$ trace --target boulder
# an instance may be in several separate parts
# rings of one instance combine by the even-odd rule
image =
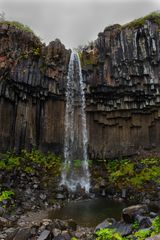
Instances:
[[[19,229],[16,233],[14,237],[14,240],[27,240],[31,237],[31,233],[29,228],[22,228],[24,229]]]
[[[70,240],[71,238],[71,237],[68,231],[65,230],[64,232],[63,230],[61,236],[63,236],[65,240]]]
[[[15,239],[15,237],[18,231],[18,229],[15,229],[13,232],[9,233],[8,234],[8,235],[5,240],[11,240]]]
[[[132,232],[132,224],[128,224],[123,222],[117,222],[111,226],[113,227],[111,228],[116,229],[117,232],[121,234],[122,237],[130,235]]]
[[[52,239],[51,234],[52,233],[48,230],[44,230],[40,235],[37,240],[51,240]]]
[[[59,236],[61,234],[61,230],[57,228],[54,228],[52,231],[52,232],[54,236],[55,237]]]
[[[95,232],[101,229],[107,228],[112,226],[116,221],[114,219],[106,220],[108,219],[105,220],[96,226],[95,231]]]
[[[138,214],[135,216],[135,219],[139,224],[141,228],[147,228],[151,227],[152,223],[151,219],[149,218],[151,217],[142,216]]]
[[[147,240],[160,240],[160,234],[154,236],[147,238],[145,239]]]
[[[148,209],[147,205],[142,205],[138,204],[140,205],[136,205],[130,206],[128,207],[123,209],[122,212],[122,216],[123,220],[127,223],[133,223],[135,220],[136,215],[143,215],[143,214],[148,212]]]

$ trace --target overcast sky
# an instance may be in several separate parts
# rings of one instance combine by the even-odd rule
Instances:
[[[96,39],[99,32],[104,30],[106,26],[117,23],[123,24],[156,10],[160,10],[160,0],[0,0],[0,12],[5,11],[7,19],[21,22],[27,25],[46,43],[55,39],[58,38],[64,43],[67,48],[72,48]]]

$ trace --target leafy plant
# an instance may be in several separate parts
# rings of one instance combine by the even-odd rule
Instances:
[[[33,55],[35,56],[39,56],[40,54],[40,48],[38,46],[37,48],[33,48],[32,51]]]
[[[31,152],[25,151],[27,150],[22,150],[21,155],[25,160],[25,162],[30,163],[34,163],[38,165],[38,164],[44,168],[42,169],[48,170],[53,169],[55,170],[55,174],[59,174],[60,169],[61,165],[61,161],[60,157],[57,156],[52,153],[50,153],[44,154],[37,150],[33,149]]]
[[[135,230],[139,228],[139,224],[138,221],[135,221],[132,225],[132,229]]]
[[[0,194],[0,202],[4,202],[2,201],[7,200],[11,199],[11,198],[14,194],[14,192],[10,190],[7,191],[6,189],[4,192],[3,190]]]
[[[14,169],[19,170],[21,170],[27,173],[32,173],[36,170],[33,168],[42,167],[44,171],[46,171],[50,170],[53,172],[55,176],[58,175],[59,175],[61,166],[61,158],[51,153],[44,154],[37,150],[33,149],[31,152],[25,151],[27,150],[22,150],[21,152],[18,156],[14,153],[7,152],[6,154],[1,154],[0,163],[0,170],[5,170],[3,169],[10,171]]]
[[[96,232],[96,240],[107,240],[105,239],[110,240],[121,240],[123,239],[120,234],[115,231],[115,230],[107,228],[103,229],[101,229]]]
[[[152,225],[154,229],[154,233],[160,233],[160,216],[157,216],[153,221]]]
[[[34,173],[35,172],[33,168],[29,166],[27,166],[24,170],[24,172],[28,173],[31,174],[29,173]]]
[[[16,167],[17,169],[20,165],[20,157],[13,154],[13,153],[8,152],[6,153],[1,155],[0,164],[0,169],[4,169],[11,170]]]
[[[151,230],[149,229],[141,229],[135,233],[134,236],[135,236],[137,240],[145,240],[147,236],[148,238],[151,234]]]
[[[160,181],[160,158],[156,157],[150,157],[148,158],[141,159],[138,161],[134,160],[134,161],[127,159],[118,160],[110,161],[106,164],[106,170],[107,170],[110,183],[111,184],[120,189],[129,187],[142,189],[145,183],[149,184],[149,182],[159,183]]]

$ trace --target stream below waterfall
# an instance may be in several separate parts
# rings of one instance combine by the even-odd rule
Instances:
[[[68,219],[72,219],[77,222],[80,226],[90,227],[94,227],[101,222],[107,218],[116,218],[114,219],[119,220],[121,219],[121,215],[122,209],[126,207],[128,205],[127,204],[123,202],[119,202],[102,198],[98,198],[100,199],[96,199],[82,200],[73,202],[73,201],[69,202],[63,207],[60,209],[51,211],[48,216],[52,219],[54,219],[58,218],[64,220]]]

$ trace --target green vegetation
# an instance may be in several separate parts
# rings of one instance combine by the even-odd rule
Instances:
[[[94,65],[97,63],[97,57],[95,53],[93,52],[95,51],[90,51],[89,53],[86,51],[80,51],[82,52],[78,52],[82,67]]]
[[[40,56],[41,51],[40,47],[35,47],[29,50],[30,51],[25,51],[20,54],[20,59],[28,59],[29,56],[33,56],[38,57]]]
[[[132,230],[135,230],[139,228],[139,225],[138,221],[135,221],[132,225]]]
[[[4,208],[6,208],[8,203],[10,202],[15,193],[11,190],[2,190],[4,191],[0,191],[0,205]]]
[[[105,228],[106,229],[101,229],[96,232],[96,240],[128,240],[132,239],[137,240],[144,240],[148,237],[153,236],[160,233],[160,216],[158,216],[153,220],[151,228],[147,229],[141,229],[137,231],[133,231],[132,233],[133,239],[131,236],[123,237],[113,229]],[[136,222],[137,228],[138,226]]]
[[[13,154],[9,152],[8,152],[4,154],[1,154],[0,161],[0,171],[1,169],[12,170],[13,168],[17,168],[18,169],[20,165],[20,157]]]
[[[4,202],[2,201],[7,200],[11,199],[11,198],[14,194],[14,192],[10,190],[7,191],[7,190],[0,192],[0,202]]]
[[[151,234],[151,230],[149,229],[140,229],[139,231],[135,232],[134,236],[135,236],[137,240],[143,240],[150,236]]]
[[[122,238],[119,233],[118,233],[114,230],[113,229],[105,228],[106,229],[101,229],[96,232],[96,240],[107,240],[105,239],[110,240],[122,240]]]
[[[6,152],[8,153],[2,154],[0,156],[0,170],[6,170],[10,171],[14,169],[19,170],[21,170],[27,173],[31,173],[35,172],[38,167],[42,169],[43,169],[43,171],[53,170],[55,175],[59,175],[60,171],[61,163],[61,158],[51,153],[44,154],[37,150],[34,149],[30,152],[24,150],[23,149],[19,155],[17,155],[14,153]]]
[[[28,26],[16,21],[9,21],[3,20],[5,21],[0,21],[1,26],[2,24],[6,24],[10,26],[12,26],[20,30],[31,33],[35,35],[34,33]]]
[[[160,12],[158,11],[154,11],[156,12],[153,12],[141,18],[139,18],[133,21],[122,26],[122,30],[124,28],[134,28],[139,27],[143,25],[144,25],[145,21],[148,20],[153,22],[157,24],[159,27],[160,29]]]
[[[153,186],[153,181],[155,185],[156,184],[160,182],[160,158],[158,157],[151,157],[139,160],[135,160],[133,161],[128,159],[109,161],[106,165],[106,167],[109,179],[110,184],[119,189],[125,188],[129,188],[142,189],[146,185],[150,188]],[[150,182],[152,182],[152,186],[151,186]]]
[[[37,48],[33,48],[32,51],[33,55],[36,56],[40,56],[40,48],[38,46]]]
[[[76,168],[80,168],[81,167],[83,162],[81,161],[83,160],[77,159],[75,160],[74,161],[74,167]]]
[[[160,216],[157,216],[153,221],[152,225],[154,230],[153,229],[154,234],[156,234],[160,233]]]

